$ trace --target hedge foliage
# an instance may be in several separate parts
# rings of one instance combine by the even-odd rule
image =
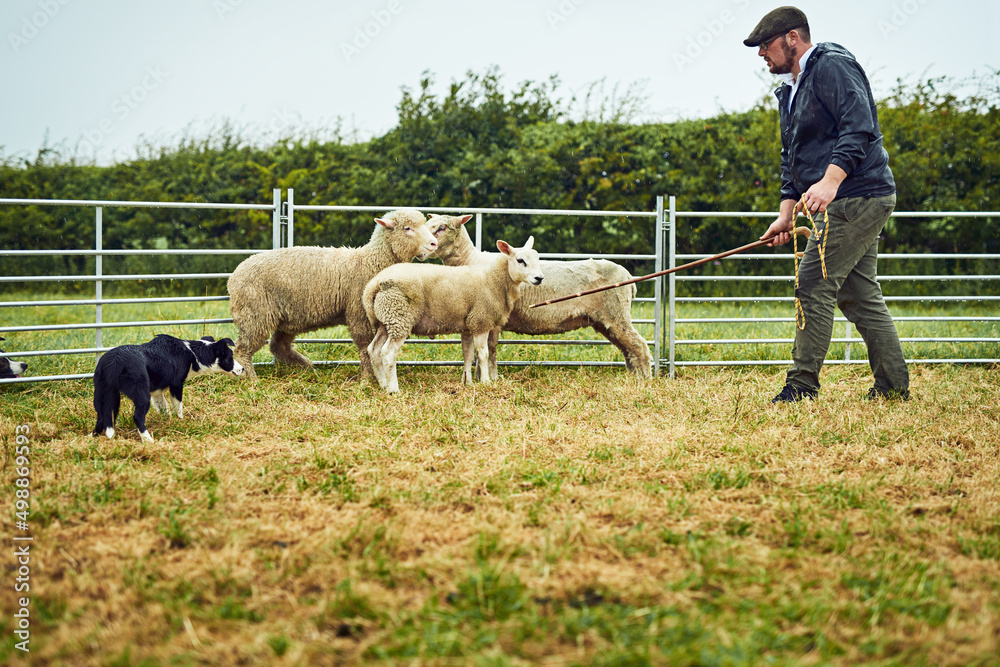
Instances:
[[[135,159],[102,167],[46,146],[32,159],[0,159],[0,196],[11,198],[97,199],[198,202],[269,203],[273,188],[295,188],[296,203],[620,210],[654,210],[656,195],[677,195],[679,209],[701,211],[776,211],[779,186],[778,120],[773,101],[764,98],[751,109],[703,119],[651,124],[630,123],[614,113],[575,121],[555,79],[505,88],[496,69],[453,83],[445,94],[434,94],[430,75],[415,90],[403,89],[395,128],[366,142],[295,134],[263,146],[244,139],[228,125],[204,139],[185,138],[173,146],[140,148]],[[963,211],[1000,209],[1000,86],[1000,72],[979,80],[975,94],[957,95],[958,83],[942,79],[903,85],[880,102],[880,117],[898,188],[897,211]],[[159,247],[271,247],[271,220],[268,212],[111,208],[104,210],[104,248]],[[649,219],[618,217],[597,224],[582,218],[490,216],[484,238],[507,238],[518,243],[533,232],[551,252],[650,252],[653,237]],[[11,249],[93,248],[94,210],[79,207],[0,207],[0,245]],[[945,216],[927,219],[895,219],[886,230],[888,248],[899,251],[1000,252],[1000,233],[995,222]],[[756,238],[766,225],[765,219],[688,218],[679,234],[680,252],[719,252]],[[359,245],[373,229],[370,214],[300,215],[296,220],[297,244]],[[45,270],[76,270],[91,260],[57,257]]]

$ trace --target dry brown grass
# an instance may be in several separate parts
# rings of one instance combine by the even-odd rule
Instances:
[[[10,481],[15,426],[32,426],[32,664],[343,664],[380,661],[429,664],[646,663],[754,664],[765,657],[779,664],[995,664],[1000,644],[1000,381],[997,368],[914,367],[914,401],[865,402],[870,377],[859,369],[829,369],[820,401],[792,406],[768,405],[782,378],[774,371],[687,370],[676,380],[637,381],[616,370],[541,368],[506,370],[496,386],[463,388],[456,369],[400,369],[401,394],[392,398],[352,379],[349,368],[314,373],[265,370],[256,385],[213,376],[188,384],[184,421],[151,416],[155,444],[144,444],[124,418],[116,441],[84,437],[93,424],[89,382],[0,387],[0,429]],[[9,594],[3,602],[5,660],[14,661]]]

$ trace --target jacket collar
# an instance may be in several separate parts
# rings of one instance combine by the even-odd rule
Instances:
[[[818,45],[813,45],[801,56],[798,62],[800,71],[799,78],[805,75],[808,68],[808,64],[811,56],[816,49]],[[796,82],[796,80],[791,73],[786,73],[777,75],[782,82],[792,87]]]

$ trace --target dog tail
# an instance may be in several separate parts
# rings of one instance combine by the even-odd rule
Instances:
[[[97,414],[97,422],[92,433],[93,436],[106,435],[109,429],[114,429],[120,409],[121,398],[118,385],[109,375],[119,369],[115,368],[109,368],[109,364],[98,363],[94,375],[94,407]]]

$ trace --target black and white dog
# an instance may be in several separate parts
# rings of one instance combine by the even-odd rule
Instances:
[[[6,357],[2,357],[0,360],[0,379],[9,378],[18,378],[25,371],[28,366],[28,363],[12,361]],[[6,340],[0,336],[0,341]],[[0,353],[4,352],[1,348]]]
[[[243,367],[234,361],[231,347],[235,343],[227,337],[216,342],[210,335],[198,340],[183,340],[164,334],[158,334],[149,342],[138,345],[123,345],[110,350],[99,359],[94,374],[94,406],[97,413],[97,422],[92,435],[97,436],[103,433],[109,438],[114,438],[114,428],[120,407],[121,393],[130,398],[135,406],[134,421],[143,440],[154,441],[144,423],[151,404],[159,411],[169,409],[163,391],[169,389],[171,409],[179,418],[183,418],[183,383],[192,376],[221,372],[238,378],[243,372]]]

